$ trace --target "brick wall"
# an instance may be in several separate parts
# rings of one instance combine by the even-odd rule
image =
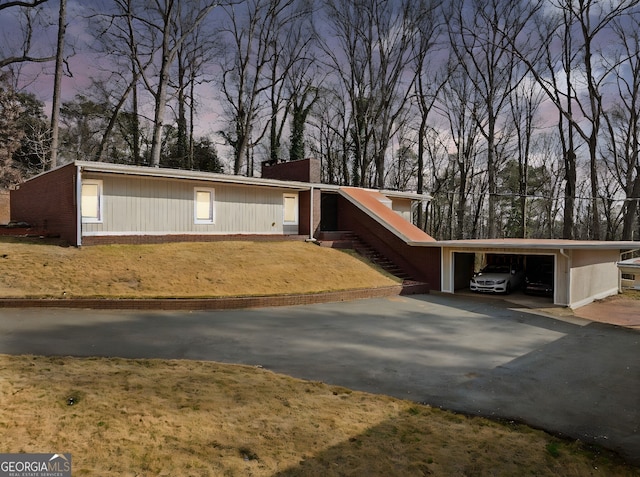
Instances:
[[[439,291],[441,287],[440,279],[441,269],[441,247],[423,247],[409,246],[405,242],[351,203],[343,197],[338,198],[338,222],[339,230],[346,230],[354,232],[364,241],[409,273],[416,279],[429,283],[431,289]]]
[[[321,165],[320,160],[312,158],[302,160],[285,162],[269,165],[268,161],[262,164],[262,178],[292,181],[297,181],[311,183],[321,183]]]
[[[316,237],[320,230],[321,214],[321,192],[318,190],[314,190],[313,195],[313,231],[311,234],[310,225],[311,219],[310,215],[311,207],[311,191],[301,191],[299,194],[299,234],[303,235]]]
[[[78,245],[76,233],[77,218],[75,194],[76,169],[74,164],[70,164],[36,177],[22,184],[10,193],[10,199],[11,221],[24,222],[50,236],[58,236],[72,245]]]
[[[109,309],[148,310],[222,310],[246,308],[303,305],[387,297],[392,296],[430,293],[427,287],[416,284],[411,284],[367,289],[360,289],[300,295],[257,296],[190,299],[186,298],[152,299],[26,299],[0,298],[0,308],[34,307],[61,308]]]
[[[185,234],[177,234],[173,235],[115,235],[93,236],[84,236],[81,243],[86,246],[93,245],[122,244],[154,244],[174,242],[204,242],[227,241],[254,241],[258,242],[277,241],[303,241],[308,237],[304,235],[245,235],[235,234],[223,235],[213,234],[207,235]]]

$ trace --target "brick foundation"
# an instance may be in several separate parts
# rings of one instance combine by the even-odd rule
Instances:
[[[87,246],[96,245],[123,244],[153,244],[183,242],[204,242],[227,241],[257,241],[261,242],[278,241],[305,241],[308,237],[304,235],[232,235],[177,235],[116,235],[94,236],[85,236],[82,240],[82,244]]]
[[[72,308],[140,310],[222,310],[267,307],[303,305],[347,301],[363,299],[379,298],[402,295],[423,294],[430,293],[427,284],[410,283],[410,284],[376,288],[300,295],[289,295],[212,298],[190,299],[175,298],[171,299],[14,299],[10,298],[0,299],[0,308]]]

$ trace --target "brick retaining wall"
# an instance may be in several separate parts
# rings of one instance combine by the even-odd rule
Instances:
[[[312,294],[294,295],[260,296],[188,299],[188,298],[150,299],[20,299],[8,298],[0,299],[0,308],[70,308],[140,310],[223,310],[249,308],[301,305],[346,301],[361,299],[380,298],[392,296],[429,293],[429,285],[422,283],[409,283],[407,284],[369,289],[361,289]]]

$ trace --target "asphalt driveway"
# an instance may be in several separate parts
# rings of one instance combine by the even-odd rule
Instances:
[[[277,372],[376,393],[382,393],[467,413],[516,420],[556,433],[605,446],[640,465],[640,331],[581,320],[564,321],[509,308],[505,302],[441,295],[421,295],[304,306],[208,312],[175,312],[15,309],[0,309],[0,353],[147,358],[194,359],[263,366]]]

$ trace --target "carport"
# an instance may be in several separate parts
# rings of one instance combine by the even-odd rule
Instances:
[[[553,304],[576,308],[617,293],[620,289],[620,274],[617,265],[623,252],[640,247],[638,242],[553,240],[537,239],[486,239],[484,240],[468,240],[440,241],[436,244],[442,247],[442,259],[441,292],[453,293],[464,288],[468,288],[469,280],[478,266],[478,257],[482,256],[484,261],[499,260],[509,260],[525,267],[545,261],[553,264],[554,289]]]

